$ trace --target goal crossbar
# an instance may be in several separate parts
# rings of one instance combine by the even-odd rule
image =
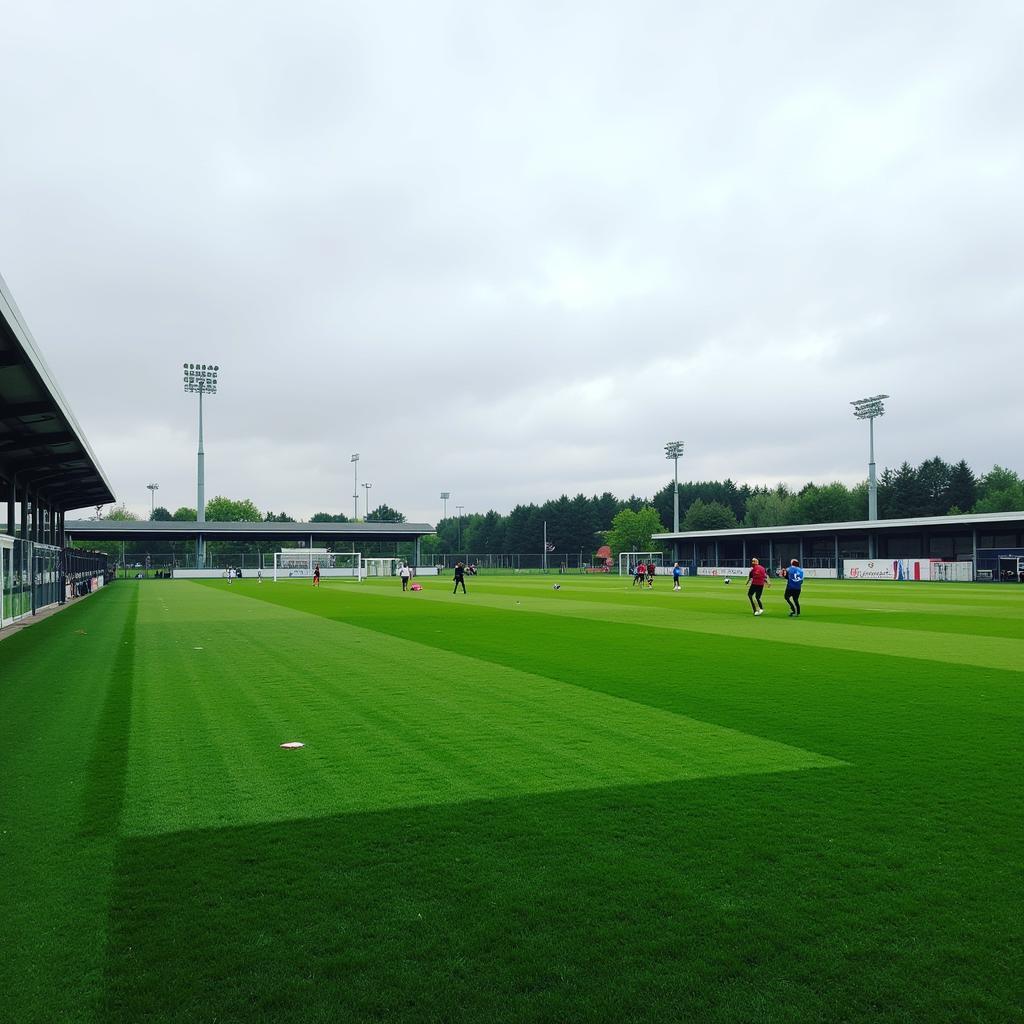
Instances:
[[[631,569],[642,561],[645,565],[653,563],[660,568],[664,562],[664,556],[662,552],[638,551],[620,552],[618,569],[619,575],[630,575]]]
[[[304,579],[312,578],[317,568],[321,579],[338,579],[344,581],[361,582],[367,573],[361,552],[331,552],[324,549],[291,549],[276,552],[274,556],[273,577],[274,582],[291,578]]]

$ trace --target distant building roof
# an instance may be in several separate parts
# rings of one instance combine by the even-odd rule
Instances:
[[[830,534],[855,532],[860,533],[924,527],[945,527],[952,530],[965,528],[970,529],[982,526],[1015,525],[1024,525],[1024,511],[946,516],[939,516],[814,524],[733,528],[720,530],[668,532],[653,535],[652,540],[660,541],[741,538],[753,536],[822,533]]]
[[[69,539],[90,540],[160,540],[193,539],[201,535],[209,541],[225,540],[246,541],[273,540],[290,542],[310,540],[331,541],[407,541],[435,533],[434,526],[422,523],[374,522],[324,523],[228,522],[166,521],[127,521],[103,519],[70,521],[65,522],[65,531]]]

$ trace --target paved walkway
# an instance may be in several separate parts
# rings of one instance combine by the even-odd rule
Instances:
[[[7,626],[0,628],[0,642],[18,632],[51,616],[91,596],[98,591],[94,591],[82,597],[70,599],[64,604],[54,604],[37,611],[35,615],[30,614]]]

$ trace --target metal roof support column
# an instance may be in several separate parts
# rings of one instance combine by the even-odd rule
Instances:
[[[838,534],[834,534],[835,565],[836,575],[839,579],[841,575],[839,557],[839,541]]]
[[[972,529],[972,562],[973,560],[972,576],[975,581],[977,580],[977,530],[976,527]]]
[[[743,565],[746,566],[747,562],[747,548],[746,539],[744,538],[742,542],[742,557]]]
[[[717,568],[721,563],[719,555],[719,544],[716,538],[715,542],[714,552],[715,550],[715,564]]]
[[[421,539],[418,535],[415,539],[414,562],[414,566],[417,567],[421,564]]]
[[[9,486],[7,501],[7,533],[12,536],[15,534],[15,506],[17,499],[16,474],[12,473],[8,482]]]
[[[28,540],[28,513],[29,491],[28,487],[24,486],[21,491],[20,512],[20,536],[22,540]]]
[[[768,565],[769,571],[774,566],[773,545],[772,539],[769,537],[769,548]]]

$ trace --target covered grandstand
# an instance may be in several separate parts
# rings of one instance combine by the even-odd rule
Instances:
[[[65,549],[65,516],[68,511],[115,501],[112,489],[2,278],[0,278],[0,627],[101,585],[105,573],[105,558]]]
[[[844,578],[856,567],[858,578],[899,579],[905,565],[942,564],[971,567],[955,573],[933,572],[928,578],[955,579],[968,578],[981,581],[1024,582],[1024,511],[801,525],[749,527],[720,530],[668,532],[654,535],[653,541],[672,546],[677,558],[690,564],[690,572],[700,575],[738,575],[754,556],[775,569],[787,563],[797,557],[806,568],[820,575]],[[869,562],[880,563],[877,575],[869,575],[860,567]]]

